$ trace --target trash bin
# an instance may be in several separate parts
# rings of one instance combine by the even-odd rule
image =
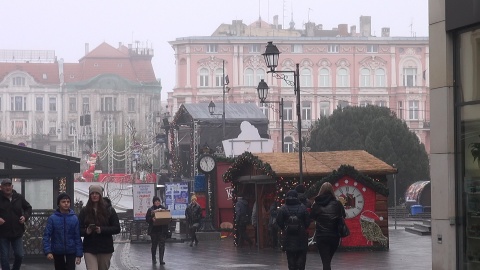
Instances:
[[[412,205],[410,209],[410,211],[411,215],[415,215],[418,214],[423,213],[423,206],[421,205]]]

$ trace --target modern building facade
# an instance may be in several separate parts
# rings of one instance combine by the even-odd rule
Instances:
[[[8,50],[0,51],[0,140],[15,144],[22,144],[38,149],[79,157],[83,157],[88,153],[102,151],[99,145],[104,144],[114,136],[132,132],[154,134],[157,127],[157,117],[160,113],[160,99],[161,85],[155,76],[151,62],[153,55],[153,49],[121,44],[116,49],[107,43],[103,43],[90,52],[88,43],[85,47],[85,55],[76,63],[66,63],[56,58],[54,51],[30,51]],[[110,160],[114,159],[112,151],[103,154],[110,155]],[[111,168],[110,164],[105,164],[104,169]],[[131,158],[128,154],[127,161]],[[126,158],[118,156],[118,159]]]
[[[437,1],[429,0],[430,48],[432,53],[430,86],[432,135],[431,145],[432,213],[432,269],[480,269],[480,168],[479,164],[480,128],[480,6],[477,1],[463,0],[445,0]]]
[[[397,114],[418,137],[429,153],[430,135],[429,75],[429,50],[427,37],[390,37],[390,28],[382,28],[380,36],[372,35],[371,19],[368,15],[360,17],[360,29],[342,23],[332,30],[324,30],[321,24],[310,22],[305,24],[305,29],[296,30],[292,21],[287,29],[278,24],[278,16],[274,16],[274,24],[269,24],[261,19],[247,26],[240,20],[235,20],[230,24],[221,24],[211,36],[180,37],[170,43],[175,53],[176,61],[176,78],[174,90],[168,93],[168,107],[174,113],[183,103],[207,103],[213,100],[218,105],[224,103],[255,103],[262,109],[269,119],[270,138],[277,142],[274,151],[282,152],[280,108],[279,103],[283,97],[284,143],[284,151],[289,152],[296,150],[298,140],[296,106],[301,106],[302,134],[308,137],[308,131],[314,121],[322,116],[329,116],[337,107],[375,105],[388,107]],[[269,75],[262,54],[268,41],[272,41],[281,52],[278,70],[293,71],[298,62],[301,92],[301,104],[297,104],[292,84]],[[267,100],[274,103],[260,103],[256,89],[261,79],[265,80],[270,88]],[[227,74],[229,79],[225,89],[222,85]],[[293,75],[286,79],[293,82]],[[226,97],[222,98],[223,90]]]

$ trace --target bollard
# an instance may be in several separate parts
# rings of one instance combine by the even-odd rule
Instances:
[[[175,232],[176,234],[180,234],[180,221],[178,220],[176,221]]]

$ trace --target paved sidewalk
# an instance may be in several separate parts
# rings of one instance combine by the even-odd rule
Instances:
[[[201,241],[197,247],[189,247],[188,242],[180,243],[167,243],[165,256],[166,266],[151,265],[150,244],[146,243],[134,244],[127,241],[116,243],[114,257],[113,255],[111,270],[150,269],[261,269],[269,270],[287,269],[286,255],[278,250],[268,249],[258,250],[254,248],[234,248],[232,237],[216,241]],[[398,226],[396,231],[390,226],[390,251],[337,252],[333,260],[332,269],[365,269],[372,270],[383,269],[388,270],[393,269],[418,270],[431,269],[431,238],[427,236],[420,236],[406,232],[403,227]],[[307,269],[321,269],[321,259],[317,252],[309,252],[307,259]],[[25,262],[23,269],[35,270],[40,269],[53,269],[53,265],[45,259],[45,262]],[[76,268],[82,270],[86,269],[83,260],[81,265]]]

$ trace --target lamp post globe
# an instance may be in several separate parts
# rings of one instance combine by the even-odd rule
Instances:
[[[261,80],[258,85],[257,90],[258,96],[262,103],[266,100],[268,93],[269,86],[267,84],[264,80],[265,79],[261,79]]]
[[[209,106],[208,104],[208,109],[210,114],[214,114],[215,110],[215,105],[213,101],[210,101]]]

